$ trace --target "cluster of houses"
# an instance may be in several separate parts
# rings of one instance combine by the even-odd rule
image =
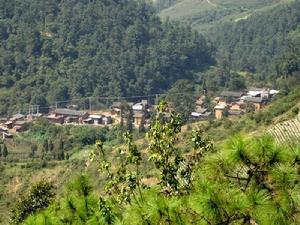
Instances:
[[[132,121],[134,126],[138,128],[142,124],[146,125],[154,108],[147,100],[142,100],[139,102],[128,102],[125,107],[122,102],[113,102],[110,108],[110,111],[102,114],[94,114],[84,111],[80,111],[72,107],[66,108],[58,108],[45,115],[40,113],[25,115],[19,113],[9,118],[0,118],[0,134],[2,134],[3,138],[11,138],[15,132],[21,132],[26,130],[26,123],[42,117],[53,123],[57,124],[110,125],[115,121],[120,122],[120,118],[126,118],[127,113],[132,113]],[[267,88],[250,88],[247,92],[223,91],[219,96],[214,99],[214,115],[216,119],[222,119],[225,115],[227,116],[240,115],[244,113],[251,107],[254,111],[258,111],[271,100],[272,97],[279,92],[276,90],[271,90]],[[212,116],[212,112],[208,110],[205,95],[198,97],[195,101],[196,108],[191,114],[191,118],[198,119],[206,119]]]
[[[9,118],[0,118],[0,134],[2,134],[2,138],[4,139],[8,138],[12,138],[14,133],[22,132],[26,130],[26,124],[27,124],[38,118],[44,118],[53,123],[58,124],[90,124],[101,125],[99,124],[107,125],[112,123],[112,119],[111,116],[89,114],[89,113],[72,109],[61,108],[61,109],[58,108],[46,115],[40,113],[24,115],[20,113],[16,114]]]
[[[210,113],[206,106],[206,96],[202,95],[196,99],[195,106],[196,104],[195,109],[191,114],[192,119],[206,119],[211,116],[211,111]]]
[[[215,116],[216,119],[222,119],[226,115],[232,116],[235,115],[240,115],[244,113],[251,107],[252,107],[254,111],[259,111],[271,100],[273,96],[280,92],[276,90],[271,90],[267,88],[250,88],[247,92],[225,91],[222,92],[219,97],[215,97],[214,101],[216,104],[214,108]]]
[[[9,118],[0,118],[0,132],[2,135],[3,139],[8,138],[12,138],[13,136],[12,132],[21,132],[25,130],[25,125],[27,121],[27,117],[25,115],[18,113]]]
[[[89,125],[109,125],[113,123],[114,119],[120,118],[122,107],[122,102],[113,102],[110,112],[106,112],[102,114],[92,114],[88,112],[84,111],[80,111],[72,107],[66,108],[58,108],[45,115],[39,113],[24,115],[20,113],[16,114],[9,118],[0,118],[0,134],[2,134],[3,138],[9,138],[13,137],[13,133],[21,132],[26,130],[26,124],[29,123],[38,118],[45,118],[50,122],[56,124],[66,124]],[[141,102],[135,103],[127,103],[131,110],[133,119],[133,123],[135,127],[139,127],[143,123],[145,122],[145,118],[149,117],[150,107],[147,100],[142,100]]]
[[[139,127],[142,123],[145,123],[147,118],[149,118],[149,116],[153,110],[153,106],[150,104],[149,104],[148,100],[141,100],[141,101],[136,103],[130,102],[126,103],[129,108],[131,109],[132,113],[133,120],[133,124],[135,127]],[[124,116],[124,112],[123,114],[122,109],[123,107],[121,102],[113,102],[112,106],[111,107],[111,114],[120,116],[120,115]],[[128,109],[127,112],[128,114]]]
[[[104,125],[108,125],[112,123],[112,117],[107,115],[90,114],[90,113],[83,111],[79,111],[74,109],[64,108],[58,108],[48,114],[48,115],[44,117],[49,121],[53,123],[60,124],[83,124]]]

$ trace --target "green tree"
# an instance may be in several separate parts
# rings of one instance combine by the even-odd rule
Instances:
[[[2,154],[5,159],[8,155],[8,150],[6,144],[3,144]]]
[[[36,144],[32,143],[31,144],[31,152],[29,153],[29,157],[32,158],[34,158],[37,151],[38,147]]]
[[[59,139],[57,146],[57,159],[60,160],[64,160],[65,158],[64,147],[64,143],[62,139]]]
[[[11,220],[13,224],[19,224],[23,222],[26,218],[39,210],[43,209],[49,206],[50,203],[52,202],[55,195],[54,191],[54,187],[52,183],[44,181],[41,181],[36,184],[32,186],[28,193],[19,198],[16,204],[12,210]]]
[[[196,107],[195,100],[196,102],[195,93],[195,86],[192,81],[186,80],[178,80],[167,93],[166,98],[167,101],[171,103],[171,104],[174,108],[175,112],[181,115],[183,120],[188,120],[189,117],[192,111],[195,110],[195,105]]]
[[[294,206],[298,204],[299,200],[294,197],[294,192],[298,189],[298,184],[294,183],[297,178],[298,162],[295,162],[299,154],[299,150],[295,150],[291,151],[284,147],[276,146],[270,137],[266,136],[250,140],[239,137],[235,137],[230,140],[226,148],[220,156],[209,160],[206,167],[201,170],[199,176],[203,178],[198,180],[195,188],[196,192],[190,196],[190,201],[191,207],[198,216],[195,219],[194,223],[207,224],[251,224],[255,223],[260,224],[294,224],[299,218],[299,214]]]
[[[43,142],[42,147],[42,151],[46,152],[46,154],[49,150],[49,146],[48,141],[46,138]]]
[[[48,141],[48,148],[50,152],[53,152],[54,148],[54,145],[51,139],[49,140]]]

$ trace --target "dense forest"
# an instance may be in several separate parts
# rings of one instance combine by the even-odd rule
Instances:
[[[299,40],[300,4],[299,0],[288,4],[283,4],[266,11],[257,12],[247,18],[234,23],[224,23],[211,30],[209,34],[214,44],[219,51],[220,55],[230,63],[233,69],[240,70],[252,73],[256,73],[255,78],[259,80],[274,80],[282,75],[289,76],[299,69],[300,65],[300,44]]]
[[[188,27],[181,26],[168,22],[162,23],[155,13],[154,8],[142,1],[123,1],[105,0],[87,1],[83,0],[73,1],[69,0],[65,1],[55,0],[48,1],[32,0],[20,1],[0,0],[0,53],[0,81],[1,91],[0,100],[1,104],[0,114],[18,110],[23,104],[37,104],[41,106],[47,106],[57,100],[67,100],[73,98],[85,96],[124,96],[142,94],[157,93],[167,89],[179,78],[189,79],[193,77],[194,72],[202,70],[208,65],[212,63],[212,50],[203,37]]]

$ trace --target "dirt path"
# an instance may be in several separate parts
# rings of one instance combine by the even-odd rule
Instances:
[[[214,7],[218,7],[218,5],[212,2],[210,1],[212,0],[206,0],[208,4],[209,4]]]

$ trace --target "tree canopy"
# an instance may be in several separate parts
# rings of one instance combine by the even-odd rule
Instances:
[[[0,0],[0,76],[1,100],[0,114],[5,113],[8,108],[15,110],[27,103],[38,104],[42,106],[47,106],[57,100],[66,100],[77,97],[88,96],[120,96],[157,93],[167,89],[179,78],[189,79],[193,77],[194,72],[204,69],[206,65],[212,63],[211,49],[204,38],[190,28],[167,21],[162,23],[155,14],[155,10],[150,5],[143,1],[115,0],[99,0],[91,1],[81,0],[71,1],[51,0],[47,1],[33,0],[20,1],[16,0]]]

